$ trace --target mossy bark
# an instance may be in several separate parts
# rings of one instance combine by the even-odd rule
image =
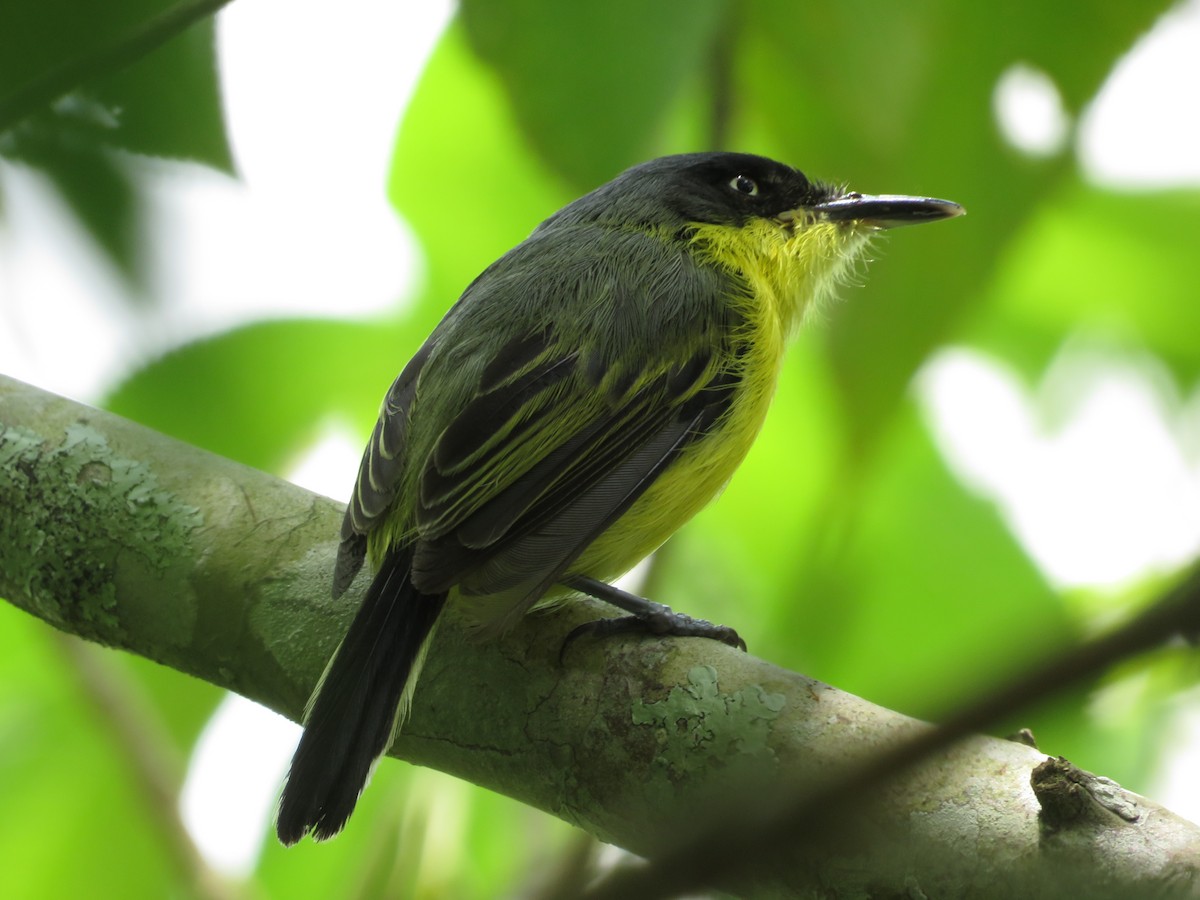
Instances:
[[[118,418],[0,377],[0,596],[57,627],[152,659],[235,691],[297,720],[363,589],[362,577],[339,602],[329,597],[341,508],[334,502]],[[825,780],[928,726],[710,640],[634,638],[575,642],[560,662],[564,635],[602,610],[583,601],[555,613],[528,618],[502,639],[479,643],[451,617],[437,632],[409,719],[392,755],[443,770],[536,806],[638,854],[652,855],[735,801]],[[1200,830],[1144,798],[1121,791],[1124,815],[1088,815],[1078,824],[1045,821],[1029,779],[1047,756],[1021,743],[978,736],[931,758],[881,791],[857,828],[815,854],[800,846],[724,887],[761,896],[1064,896],[1200,896]]]

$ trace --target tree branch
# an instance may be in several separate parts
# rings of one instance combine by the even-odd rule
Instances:
[[[296,719],[354,605],[327,599],[341,507],[295,486],[153,433],[142,427],[0,377],[0,595],[64,630],[144,655],[250,697]],[[920,723],[724,646],[701,640],[616,640],[579,643],[561,667],[556,659],[564,635],[599,609],[582,601],[555,615],[527,619],[502,640],[478,644],[452,619],[439,629],[408,723],[392,754],[441,769],[538,807],[636,853],[653,856],[679,843],[693,825],[764,785],[820,784],[928,730]],[[1029,780],[1046,755],[1022,744],[975,736],[935,754],[877,791],[857,827],[818,857],[799,844],[759,869],[721,886],[754,893],[1052,897],[1061,895],[1144,896],[1152,885],[1164,896],[1197,896],[1200,886],[1200,830],[1151,802],[1115,788],[1119,800],[1072,820],[1043,821]],[[1073,796],[1084,780],[1059,773]]]
[[[648,867],[620,872],[586,895],[594,900],[630,900],[666,896],[707,885],[717,877],[746,876],[794,846],[805,846],[811,854],[825,852],[829,844],[844,840],[842,830],[853,827],[866,806],[902,774],[976,732],[1087,679],[1093,679],[1121,661],[1182,636],[1194,645],[1200,632],[1200,565],[1194,565],[1182,580],[1157,601],[1118,628],[1065,651],[977,697],[933,727],[880,751],[858,767],[848,767],[820,784],[803,784],[791,794],[772,784],[769,790],[714,820],[680,846],[658,855]],[[1129,805],[1124,798],[1129,795],[1111,782],[1079,769],[1063,758],[1045,760],[1032,772],[1031,785],[1039,804],[1042,838],[1077,844],[1094,811],[1103,820],[1106,811],[1132,822],[1140,818],[1136,803]],[[1026,732],[1013,738],[1033,746],[1032,736]]]

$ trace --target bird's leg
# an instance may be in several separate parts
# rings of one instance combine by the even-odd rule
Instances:
[[[606,637],[617,634],[640,633],[686,637],[703,637],[713,639],[745,651],[747,646],[734,629],[674,612],[667,606],[617,588],[605,582],[588,577],[575,575],[563,580],[564,585],[610,604],[631,614],[621,617],[595,620],[581,625],[568,634],[560,651],[561,659],[570,644],[580,636]]]

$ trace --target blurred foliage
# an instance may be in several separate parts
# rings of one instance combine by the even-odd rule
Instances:
[[[1135,595],[1077,600],[1054,591],[1015,540],[995,506],[973,494],[949,472],[911,398],[909,381],[933,350],[953,339],[1007,360],[1032,384],[1070,336],[1087,327],[1164,361],[1186,389],[1200,377],[1194,250],[1200,228],[1198,192],[1116,193],[1083,183],[1070,152],[1034,159],[1006,144],[994,119],[993,90],[1004,70],[1021,61],[1049,74],[1074,118],[1167,3],[1056,5],[1024,0],[1001,7],[947,2],[796,4],[775,0],[588,4],[469,0],[431,58],[398,132],[387,191],[426,253],[425,279],[404,313],[376,322],[298,320],[257,323],[187,345],[131,374],[108,398],[110,408],[195,444],[279,472],[331,421],[345,422],[365,438],[386,385],[469,280],[558,206],[628,165],[660,153],[725,146],[772,155],[865,191],[938,194],[964,203],[968,219],[891,236],[863,287],[849,288],[795,346],[762,437],[726,493],[662,552],[653,576],[657,599],[737,627],[757,654],[913,715],[935,716],[997,679],[1093,630],[1092,608],[1114,617]],[[119,753],[38,624],[0,608],[0,795],[5,798],[3,897],[89,895],[103,871],[106,893],[137,896],[189,893]],[[334,843],[286,851],[269,841],[252,882],[254,895],[489,896],[529,888],[574,839],[564,824],[436,774],[385,763],[346,833]],[[137,281],[139,206],[131,153],[182,157],[230,170],[217,89],[211,23],[205,22],[0,131],[0,154],[46,171],[106,253]],[[1039,706],[1006,726],[1030,726],[1044,749],[1145,791],[1159,764],[1172,696],[1198,679],[1195,660],[1166,650]],[[0,104],[71,61],[104,49],[165,7],[157,1],[8,0],[0,9]],[[111,661],[158,713],[183,756],[217,700],[215,690],[141,662]]]
[[[569,178],[580,189],[589,189],[631,164],[661,152],[663,123],[685,84],[710,64],[718,29],[729,25],[723,20],[727,4],[719,0],[671,0],[649,4],[635,0],[611,0],[607,3],[548,3],[543,0],[517,0],[504,4],[481,0],[467,0],[462,5],[462,20],[473,48],[502,78],[517,123],[552,168]]]
[[[143,215],[129,153],[193,160],[226,170],[232,169],[219,96],[212,20],[203,20],[148,52],[139,48],[100,67],[95,77],[23,115],[27,103],[64,71],[95,64],[143,30],[159,14],[174,7],[163,0],[110,0],[100,4],[81,0],[8,0],[0,6],[0,156],[37,168],[49,178],[107,257],[128,280],[130,301],[137,301],[148,261],[140,255]]]

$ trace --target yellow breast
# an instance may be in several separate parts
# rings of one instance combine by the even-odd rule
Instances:
[[[828,224],[792,230],[759,220],[743,227],[698,226],[694,233],[695,252],[709,263],[722,267],[748,288],[743,294],[729,298],[745,323],[745,333],[736,336],[750,348],[742,362],[744,369],[734,402],[717,429],[689,446],[632,507],[588,548],[571,571],[605,580],[619,576],[656,549],[721,491],[747,454],[763,424],[775,387],[789,337],[797,330],[810,306],[828,295],[853,258],[863,240],[853,232]]]

